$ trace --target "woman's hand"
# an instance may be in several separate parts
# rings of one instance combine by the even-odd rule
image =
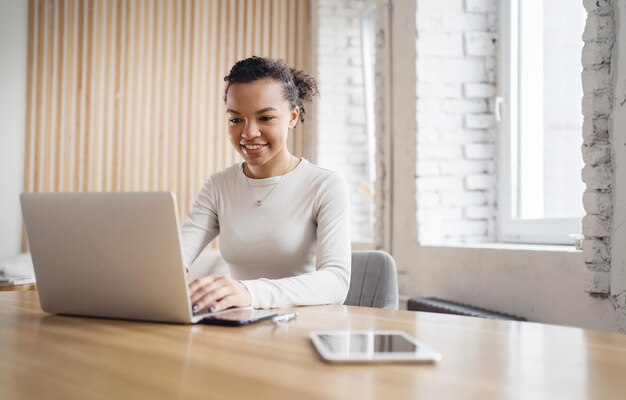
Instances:
[[[194,312],[201,309],[208,308],[210,312],[217,312],[233,306],[238,307],[251,306],[251,297],[246,287],[240,282],[229,277],[219,276],[205,276],[197,279],[190,284],[191,300]]]

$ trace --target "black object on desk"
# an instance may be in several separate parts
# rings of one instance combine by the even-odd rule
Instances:
[[[408,300],[407,309],[411,311],[420,311],[438,313],[459,315],[483,318],[507,320],[526,321],[526,318],[500,312],[488,310],[459,303],[432,297],[416,297]]]

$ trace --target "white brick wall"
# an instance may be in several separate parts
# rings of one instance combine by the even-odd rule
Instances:
[[[373,193],[368,184],[368,141],[366,129],[365,98],[363,76],[363,62],[361,56],[361,42],[360,15],[365,4],[365,0],[318,0],[318,23],[317,76],[320,93],[316,115],[317,127],[318,165],[341,173],[348,181],[351,197],[352,237],[353,241],[373,241],[374,212]]]
[[[495,95],[497,4],[496,0],[417,0],[417,140],[418,144],[416,165],[418,221],[419,238],[421,242],[478,242],[495,240],[494,224],[495,214],[495,120],[492,110],[492,102]]]
[[[592,294],[608,294],[610,290],[609,274],[611,258],[610,254],[613,206],[612,208],[612,193],[613,175],[611,163],[611,147],[607,121],[610,117],[613,87],[611,76],[611,51],[615,38],[613,18],[614,14],[610,0],[584,0],[584,4],[588,14],[583,39],[585,43],[582,54],[583,71],[581,75],[584,95],[582,105],[582,111],[584,116],[582,153],[585,164],[581,176],[587,187],[583,197],[583,204],[587,214],[583,219],[583,233],[585,237],[583,248],[583,258],[588,268],[587,289]]]

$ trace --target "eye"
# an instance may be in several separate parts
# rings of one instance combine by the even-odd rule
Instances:
[[[234,118],[229,118],[229,122],[233,124],[236,124],[242,122],[242,119],[240,118],[232,117]]]
[[[263,116],[259,118],[260,120],[260,121],[264,122],[268,122],[276,118],[272,116]]]

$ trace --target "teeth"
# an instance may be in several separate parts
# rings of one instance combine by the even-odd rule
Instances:
[[[247,148],[251,150],[255,150],[260,148],[263,146],[261,145],[243,145]]]

